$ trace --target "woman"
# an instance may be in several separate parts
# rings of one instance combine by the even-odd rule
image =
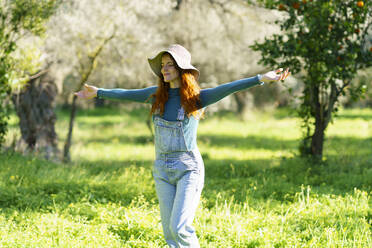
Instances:
[[[212,88],[201,90],[197,82],[200,73],[191,63],[191,54],[181,45],[175,44],[160,52],[153,58],[148,60],[153,71],[159,78],[159,85],[141,89],[130,90],[122,89],[104,89],[86,85],[83,90],[75,93],[79,97],[87,99],[95,97],[107,99],[122,99],[143,102],[148,102],[152,104],[151,112],[155,130],[155,147],[156,157],[153,168],[156,190],[159,201],[162,224],[165,239],[169,247],[200,247],[192,223],[204,183],[204,164],[196,143],[197,129],[199,120],[203,115],[203,111],[205,107],[220,100],[228,95],[240,90],[249,88],[256,85],[261,85],[265,82],[283,80],[290,75],[289,69],[282,73],[283,69],[269,72],[265,74],[239,80]]]

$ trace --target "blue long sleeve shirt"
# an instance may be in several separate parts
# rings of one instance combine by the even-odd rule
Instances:
[[[250,88],[254,86],[265,84],[262,82],[260,82],[260,75],[257,76],[246,78],[223,84],[213,88],[201,89],[200,93],[201,107],[204,108],[212,104],[217,102],[227,96],[233,93],[246,89]],[[99,98],[113,100],[127,100],[145,103],[145,102],[152,103],[152,101],[149,101],[149,97],[156,92],[158,86],[153,86],[148,88],[138,89],[107,89],[99,88],[97,92],[97,97]],[[165,103],[164,114],[162,118],[169,121],[173,121],[177,120],[178,110],[181,106],[179,88],[170,88],[168,94],[168,101]]]

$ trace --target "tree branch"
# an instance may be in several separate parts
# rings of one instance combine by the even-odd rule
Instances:
[[[331,92],[329,96],[329,101],[328,108],[326,111],[325,115],[326,117],[324,121],[324,127],[326,128],[331,119],[331,115],[334,107],[334,105],[339,95],[336,84],[335,82],[331,82]]]
[[[49,69],[45,69],[43,70],[42,70],[33,75],[29,77],[29,80],[33,80],[41,76],[49,71]]]
[[[79,91],[83,85],[88,79],[94,68],[94,63],[95,65],[96,60],[103,49],[103,48],[109,41],[115,37],[117,28],[115,24],[113,32],[109,37],[103,39],[103,41],[96,49],[91,55],[88,55],[89,63],[88,67],[85,71],[84,69],[84,65],[80,60],[81,73],[82,75],[80,83],[77,90],[75,91]]]

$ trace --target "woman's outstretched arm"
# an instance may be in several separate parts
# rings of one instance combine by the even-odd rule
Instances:
[[[156,92],[157,86],[150,87],[141,89],[107,89],[99,88],[85,84],[83,90],[82,90],[74,94],[84,99],[91,99],[95,97],[112,100],[127,100],[139,102],[147,102],[151,103],[151,101],[148,101],[150,96]]]
[[[262,85],[266,82],[269,82],[283,80],[287,78],[290,75],[289,68],[283,73],[280,73],[284,70],[281,67],[279,70],[273,71],[268,72],[262,75],[258,74],[257,76],[242,79],[220,85],[214,88],[203,89],[200,94],[201,102],[203,108],[216,102],[233,93],[237,92],[241,90],[247,89],[257,85]]]

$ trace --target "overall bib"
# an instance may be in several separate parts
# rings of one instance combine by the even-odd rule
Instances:
[[[156,158],[153,169],[153,175],[160,208],[161,220],[165,239],[169,247],[174,248],[182,248],[186,247],[199,248],[199,243],[195,231],[192,224],[204,183],[204,164],[200,153],[196,145],[196,132],[198,121],[192,116],[189,118],[185,115],[183,107],[179,109],[177,121],[167,121],[158,116],[154,115],[153,119],[155,131],[155,144]]]

